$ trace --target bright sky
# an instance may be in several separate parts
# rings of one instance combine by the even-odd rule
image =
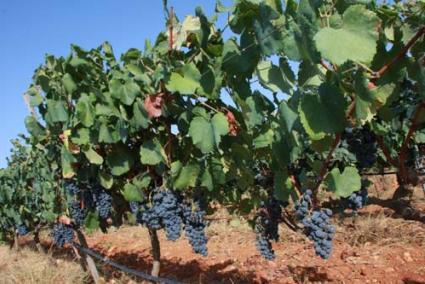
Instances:
[[[0,168],[6,167],[6,159],[11,147],[10,140],[25,132],[24,119],[28,112],[21,95],[25,92],[31,81],[32,74],[36,67],[43,63],[45,53],[52,54],[56,56],[64,56],[68,54],[70,44],[74,43],[86,49],[96,47],[106,40],[112,43],[116,56],[133,47],[143,49],[145,38],[153,39],[164,27],[164,17],[161,0],[43,0],[39,1],[27,0],[1,0],[0,5],[0,121]],[[195,6],[202,6],[207,15],[212,15],[214,11],[215,0],[168,0],[169,6],[173,6],[177,15],[181,19],[188,14],[194,14]],[[222,1],[227,4],[232,1]]]

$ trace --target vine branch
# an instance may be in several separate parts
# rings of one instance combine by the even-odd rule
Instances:
[[[394,166],[397,167],[398,167],[398,163],[391,155],[389,150],[386,146],[384,142],[383,137],[379,135],[376,136],[377,142],[378,144],[382,151],[383,151],[384,155],[389,163]]]
[[[409,41],[399,52],[398,54],[387,63],[383,66],[374,74],[375,78],[373,79],[377,79],[381,77],[387,70],[404,56],[408,51],[416,42],[425,32],[425,26],[422,26],[416,33]]]

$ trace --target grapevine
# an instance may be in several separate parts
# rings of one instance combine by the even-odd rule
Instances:
[[[159,242],[155,231],[163,229],[168,240],[178,240],[184,232],[195,253],[207,256],[207,215],[221,206],[240,216],[255,216],[256,247],[266,259],[276,258],[271,244],[279,239],[278,226],[283,214],[293,214],[303,225],[305,234],[313,241],[316,254],[325,259],[331,257],[335,228],[331,222],[332,211],[321,208],[321,193],[326,190],[354,212],[366,204],[367,192],[361,185],[362,173],[371,168],[395,168],[402,188],[418,181],[409,171],[418,155],[416,146],[425,143],[423,115],[423,38],[425,30],[421,6],[408,2],[363,4],[355,0],[329,7],[327,2],[295,1],[283,6],[280,1],[241,1],[227,8],[218,2],[216,8],[217,17],[208,17],[199,7],[195,14],[180,22],[171,11],[166,13],[166,26],[153,43],[147,41],[145,50],[131,49],[119,56],[115,55],[111,43],[105,42],[96,48],[85,49],[73,44],[69,56],[47,56],[45,62],[35,70],[32,82],[25,95],[31,113],[24,119],[28,134],[14,141],[7,168],[0,170],[0,210],[1,236],[7,238],[47,224],[52,228],[53,242],[60,247],[73,241],[73,229],[91,231],[124,224],[132,212],[136,222],[149,230],[152,243]],[[229,20],[225,27],[220,27],[216,19],[223,12]],[[63,216],[71,217],[71,226],[56,222]],[[152,246],[155,261],[160,261],[158,245]],[[282,211],[287,203],[294,204],[295,212]],[[413,167],[417,176],[422,165],[418,162]],[[335,41],[342,45],[335,49]],[[347,44],[355,41],[359,46]]]

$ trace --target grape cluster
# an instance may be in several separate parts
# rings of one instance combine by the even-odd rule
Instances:
[[[101,218],[106,219],[108,218],[112,207],[112,196],[107,192],[103,189],[99,189],[93,193],[94,204],[95,203],[96,204],[96,208]]]
[[[362,208],[366,204],[368,197],[368,192],[366,188],[362,187],[361,191],[354,192],[347,198],[343,199],[344,207],[347,208],[351,209],[354,211],[356,211]]]
[[[195,202],[195,209],[193,210],[189,204],[182,204],[182,213],[184,225],[186,236],[188,238],[189,242],[192,247],[194,252],[200,254],[204,256],[208,256],[207,244],[208,240],[205,233],[205,229],[207,225],[205,218],[206,213],[200,205],[200,202]]]
[[[70,195],[75,196],[80,193],[80,189],[75,182],[69,181],[65,181],[64,184],[66,190]]]
[[[175,241],[179,238],[181,234],[182,220],[180,215],[181,211],[179,206],[178,199],[175,193],[171,191],[157,191],[152,198],[152,207],[148,209],[143,211],[140,217],[141,221],[148,227],[153,229],[157,229],[164,228],[165,230],[167,239]]]
[[[23,236],[28,234],[29,232],[28,228],[27,226],[23,224],[18,224],[20,225],[16,225],[16,228],[18,235]]]
[[[374,133],[370,129],[368,125],[366,125],[360,128],[346,128],[343,137],[347,141],[349,151],[355,154],[357,161],[357,165],[359,169],[363,169],[371,167],[375,163],[377,159],[377,148],[376,137]]]
[[[106,219],[109,217],[112,206],[112,196],[104,189],[100,186],[94,186],[96,187],[91,187],[83,191],[82,195],[82,199],[86,208],[96,209],[99,215],[102,219]]]
[[[87,213],[87,210],[84,208],[82,208],[81,203],[78,201],[74,201],[76,200],[72,201],[71,201],[69,205],[69,209],[71,217],[73,218],[75,223],[78,227],[83,225],[84,224]]]
[[[295,207],[296,213],[295,211],[296,217],[300,220],[302,220],[308,215],[310,203],[311,203],[312,195],[312,191],[309,189],[307,189],[302,196],[295,205]]]
[[[258,211],[256,221],[255,219],[256,246],[258,250],[265,259],[271,260],[275,258],[275,254],[272,248],[271,242],[272,240],[276,241],[279,239],[278,226],[281,217],[282,211],[281,204],[275,198],[271,197],[267,202],[262,202]]]
[[[305,228],[305,232],[308,238],[314,242],[314,247],[316,255],[317,255],[324,259],[328,259],[332,252],[333,245],[332,241],[335,234],[335,227],[331,223],[330,218],[332,215],[332,211],[329,209],[325,209],[320,211],[314,211],[311,217],[304,218],[302,222]]]
[[[72,228],[70,225],[66,225],[61,223],[57,224],[55,224],[52,233],[53,240],[53,244],[59,247],[63,247],[66,243],[70,243],[72,242],[74,237],[74,233]]]

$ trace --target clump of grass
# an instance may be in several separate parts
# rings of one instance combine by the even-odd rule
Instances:
[[[363,245],[367,243],[382,245],[401,244],[416,244],[421,246],[425,246],[425,225],[415,221],[410,221],[388,217],[383,212],[378,214],[372,214],[362,215],[352,218],[351,224],[347,224],[348,222],[344,220],[344,224],[340,224],[339,228],[340,234],[345,242],[353,246]]]
[[[35,283],[52,284],[61,283],[65,284],[70,283],[89,283],[89,277],[85,271],[80,267],[79,263],[65,260],[52,258],[45,254],[39,253],[26,248],[22,249],[18,252],[12,251],[6,246],[0,246],[0,275],[1,283],[9,284],[22,283]]]

